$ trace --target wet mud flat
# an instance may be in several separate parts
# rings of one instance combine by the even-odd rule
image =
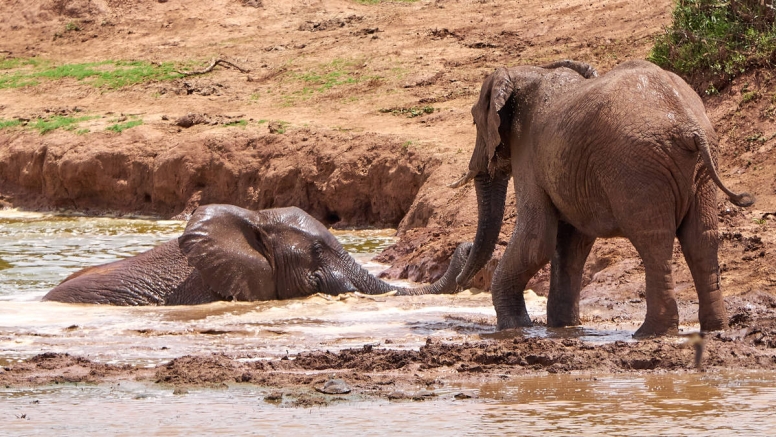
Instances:
[[[74,383],[96,384],[121,381],[143,381],[169,387],[216,387],[228,384],[242,383],[306,394],[326,404],[331,399],[317,394],[316,390],[333,378],[343,381],[355,393],[372,398],[394,398],[421,399],[434,396],[434,388],[471,381],[502,380],[518,376],[554,373],[587,374],[716,372],[742,369],[771,371],[776,369],[776,303],[767,296],[741,296],[727,299],[732,325],[728,330],[706,334],[701,343],[692,340],[694,335],[637,341],[621,340],[602,342],[580,339],[581,328],[545,329],[541,326],[524,330],[477,334],[453,341],[430,337],[418,348],[394,346],[391,340],[332,350],[314,348],[280,356],[242,351],[236,355],[228,352],[181,356],[153,366],[137,364],[110,364],[71,354],[47,352],[14,363],[7,361],[0,369],[0,386],[21,387]],[[698,353],[702,353],[697,367]]]
[[[521,435],[576,434],[660,434],[683,435],[734,432],[769,434],[776,426],[771,405],[776,396],[776,305],[763,294],[727,298],[732,328],[704,336],[700,368],[696,366],[698,348],[691,335],[636,341],[628,339],[641,319],[623,321],[620,309],[612,312],[609,324],[599,321],[607,308],[593,309],[585,327],[547,329],[532,310],[537,326],[522,330],[494,333],[491,316],[464,314],[431,317],[414,335],[360,336],[327,344],[302,342],[307,346],[284,354],[273,348],[236,347],[239,337],[222,352],[192,353],[165,359],[150,365],[142,360],[120,362],[86,345],[87,355],[62,352],[46,352],[20,359],[0,358],[0,400],[7,407],[2,415],[8,432],[31,433],[52,430],[64,435],[102,434],[106,429],[119,436],[139,432],[156,435],[178,435],[185,433],[281,435],[301,431],[325,435],[378,435],[402,428],[402,435],[487,435],[520,431]],[[128,338],[127,355],[139,353],[133,344],[143,339]],[[487,293],[467,297],[479,308]],[[229,336],[214,329],[199,336]],[[698,327],[683,325],[684,332],[696,332]],[[683,301],[683,312],[696,305]],[[382,301],[381,311],[395,311]],[[342,304],[319,299],[331,307]]]

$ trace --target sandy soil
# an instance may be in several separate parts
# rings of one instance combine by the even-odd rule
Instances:
[[[484,76],[498,66],[542,63],[567,57],[588,62],[604,72],[623,60],[646,57],[654,37],[670,21],[671,0],[628,2],[445,0],[360,4],[353,1],[289,1],[11,0],[0,8],[1,53],[9,57],[39,57],[57,63],[95,62],[110,59],[174,62],[186,69],[202,68],[216,56],[250,70],[249,74],[218,66],[209,74],[112,90],[75,80],[43,81],[39,86],[1,90],[0,118],[29,120],[52,114],[84,114],[100,116],[83,124],[91,132],[83,135],[60,130],[44,135],[24,129],[0,129],[0,203],[36,209],[70,209],[181,216],[203,203],[226,202],[252,208],[298,205],[332,226],[395,226],[402,240],[379,257],[392,265],[386,276],[424,281],[438,278],[457,242],[473,238],[477,211],[473,186],[453,190],[445,186],[465,172],[475,135],[469,111]],[[134,377],[174,384],[244,381],[283,386],[288,381],[307,385],[320,382],[318,376],[300,376],[294,372],[338,370],[351,386],[386,394],[399,380],[409,387],[416,378],[461,377],[483,373],[492,377],[513,372],[593,370],[597,371],[674,370],[693,368],[693,350],[671,340],[592,346],[571,339],[490,340],[468,345],[430,344],[416,353],[377,348],[330,355],[314,351],[286,361],[247,365],[224,356],[182,358],[158,369],[115,368],[75,357],[44,355],[0,372],[0,383],[19,384]],[[776,89],[772,71],[760,70],[738,78],[717,95],[703,97],[720,138],[720,169],[729,188],[753,192],[759,202],[746,210],[720,200],[722,286],[734,321],[732,329],[706,340],[706,366],[773,368],[776,280],[776,209],[774,97]],[[586,267],[582,307],[586,325],[604,319],[639,320],[645,312],[643,267],[627,240],[597,241]],[[677,246],[674,267],[682,320],[694,320],[697,300],[690,275]],[[495,259],[479,276],[475,286],[486,289],[495,264],[508,239],[515,214],[511,198]],[[123,117],[141,118],[144,124],[121,133],[105,132],[105,126]],[[540,294],[547,293],[547,268],[528,285]],[[247,126],[227,126],[242,119]]]

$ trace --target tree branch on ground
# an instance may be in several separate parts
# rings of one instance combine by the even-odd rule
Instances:
[[[232,68],[236,69],[242,73],[249,73],[250,70],[242,68],[231,62],[218,58],[214,58],[211,62],[209,66],[202,70],[196,71],[176,71],[180,74],[186,76],[199,75],[208,73],[214,69],[216,65],[221,65],[228,68]]]

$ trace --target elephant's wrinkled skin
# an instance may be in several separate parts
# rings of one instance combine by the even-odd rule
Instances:
[[[718,141],[700,98],[681,78],[645,61],[625,62],[600,78],[588,64],[563,61],[544,67],[524,66],[497,70],[486,79],[472,111],[477,131],[476,143],[467,175],[453,186],[458,186],[474,178],[479,208],[478,230],[466,266],[458,278],[459,285],[466,285],[491,256],[502,224],[508,178],[513,174],[518,213],[514,233],[493,276],[492,291],[499,329],[531,325],[522,294],[529,279],[551,259],[551,277],[547,311],[548,326],[579,325],[579,297],[584,263],[596,238],[622,236],[630,240],[642,258],[646,272],[647,317],[634,336],[642,337],[677,333],[678,315],[671,269],[673,242],[677,236],[694,280],[699,300],[699,318],[702,331],[726,328],[727,319],[719,283],[716,186],[723,190],[734,204],[747,207],[755,201],[749,194],[735,194],[722,185],[714,164]]]
[[[384,282],[369,274],[347,253],[326,227],[300,209],[294,207],[264,210],[256,212],[229,205],[209,205],[198,208],[192,216],[182,236],[132,258],[85,269],[73,274],[44,296],[43,300],[64,302],[124,305],[168,305],[197,304],[223,300],[255,301],[294,298],[320,293],[333,294],[357,291],[368,294],[379,294],[398,289],[398,294],[450,293],[456,290],[456,278],[468,256],[469,243],[459,245],[443,278],[433,284],[416,288],[397,287]]]

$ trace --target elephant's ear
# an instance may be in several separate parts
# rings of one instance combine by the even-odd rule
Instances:
[[[477,143],[470,164],[470,170],[476,173],[481,173],[487,170],[491,175],[495,171],[496,157],[496,152],[499,146],[503,142],[499,130],[502,122],[499,112],[505,105],[514,91],[515,87],[506,68],[499,68],[484,81],[478,102],[472,107],[472,113],[477,129]]]
[[[191,266],[198,270],[205,283],[219,295],[237,300],[269,300],[278,298],[274,278],[274,260],[270,250],[266,247],[267,237],[258,224],[258,213],[230,205],[208,205],[199,207],[193,214],[184,232],[178,239],[179,246]]]

